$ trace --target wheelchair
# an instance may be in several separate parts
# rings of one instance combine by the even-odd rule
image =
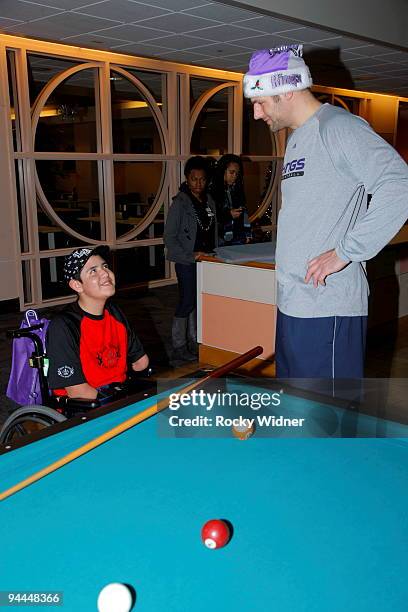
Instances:
[[[51,427],[70,421],[73,426],[116,409],[128,403],[140,400],[157,393],[152,367],[140,373],[132,373],[124,383],[113,383],[99,391],[96,399],[90,400],[51,395],[44,369],[46,356],[42,339],[34,332],[42,328],[42,323],[31,326],[7,331],[7,336],[12,339],[29,338],[33,344],[33,352],[29,360],[29,365],[38,370],[39,383],[42,400],[42,405],[31,404],[22,406],[11,413],[0,430],[0,448],[6,451],[26,443],[33,441],[38,437],[45,437],[48,433],[45,429],[52,428],[49,433],[53,433],[56,428]]]

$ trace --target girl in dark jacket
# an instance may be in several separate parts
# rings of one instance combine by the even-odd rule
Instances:
[[[178,193],[174,198],[167,217],[164,233],[164,242],[167,252],[166,256],[169,261],[175,262],[175,267],[179,288],[179,301],[173,321],[172,330],[173,357],[172,364],[176,366],[186,361],[195,361],[197,356],[196,297],[196,262],[201,255],[212,252],[217,243],[217,227],[214,201],[207,193],[207,167],[206,160],[199,156],[191,157],[186,163],[184,170],[186,181],[182,184]]]
[[[221,157],[217,164],[212,182],[210,188],[210,192],[216,202],[219,236],[219,243],[224,245],[241,244],[245,244],[249,242],[251,237],[251,228],[248,217],[243,182],[243,168],[241,158],[232,154],[228,154]]]

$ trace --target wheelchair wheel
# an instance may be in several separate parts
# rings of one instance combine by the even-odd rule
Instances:
[[[66,417],[55,410],[46,406],[28,405],[20,408],[11,414],[4,424],[0,432],[0,444],[9,444],[16,441],[24,436],[35,433],[44,428],[66,420]]]

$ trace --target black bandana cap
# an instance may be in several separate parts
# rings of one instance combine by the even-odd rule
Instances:
[[[105,245],[101,245],[92,249],[84,248],[77,249],[64,258],[64,266],[63,270],[64,276],[64,280],[68,283],[71,279],[78,278],[80,273],[84,266],[91,256],[96,255],[100,255],[104,260],[108,257],[110,253],[109,247]]]

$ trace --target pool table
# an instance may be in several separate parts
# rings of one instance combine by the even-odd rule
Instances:
[[[260,427],[247,441],[235,439],[228,427],[215,437],[173,430],[159,431],[171,411],[156,415],[0,503],[1,553],[0,591],[63,591],[63,611],[78,612],[95,610],[98,593],[106,583],[121,582],[132,586],[136,593],[135,612],[355,612],[405,612],[408,608],[408,462],[407,425],[383,422],[390,438],[375,438],[379,420],[362,414],[355,420],[340,406],[284,389],[283,398],[285,414],[305,418],[305,429],[294,428],[288,435],[277,429],[263,435]],[[0,485],[1,491],[157,401],[154,395],[0,456]],[[224,518],[233,525],[233,535],[227,547],[212,551],[201,544],[200,527],[211,518]],[[229,378],[227,389],[262,391],[261,383]],[[366,436],[344,438],[339,435]]]

